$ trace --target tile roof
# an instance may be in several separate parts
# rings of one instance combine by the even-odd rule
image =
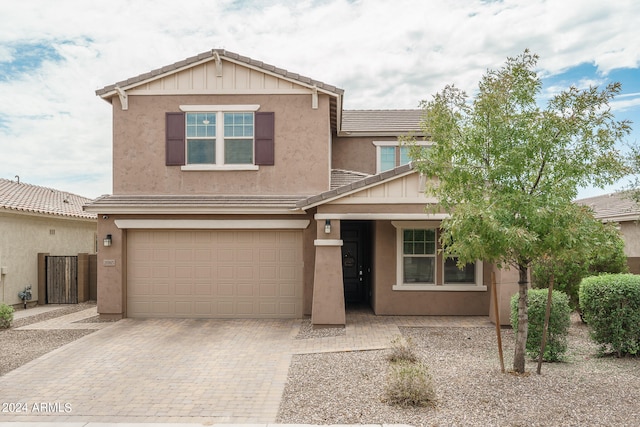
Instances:
[[[44,187],[27,184],[0,178],[0,208],[11,210],[41,214],[80,218],[91,219],[96,219],[96,214],[83,211],[83,206],[91,201],[91,199],[66,192]]]
[[[605,221],[630,221],[640,219],[640,206],[631,198],[621,192],[619,193],[613,193],[576,200],[575,203],[587,206],[593,209],[595,218]]]
[[[419,135],[422,134],[420,126],[420,122],[422,118],[423,111],[419,109],[412,110],[406,109],[404,110],[344,110],[342,116],[342,132],[347,134],[352,133],[368,133],[377,134],[386,133],[395,135],[412,132]]]
[[[339,169],[333,169],[331,172],[331,190],[344,186],[368,177],[372,175],[363,173],[362,172],[350,171]]]
[[[321,204],[325,201],[333,199],[343,194],[392,179],[398,176],[407,174],[414,170],[412,162],[375,175],[371,175],[361,179],[331,190],[300,200],[296,204],[296,208],[305,209]]]
[[[213,49],[160,68],[151,71],[104,87],[104,88],[96,90],[96,94],[102,96],[112,91],[117,87],[125,88],[129,86],[134,86],[147,80],[152,78],[171,73],[196,63],[210,59],[213,60],[217,54],[221,58],[225,58],[254,67],[290,80],[293,80],[308,86],[315,86],[320,89],[342,95],[344,91],[332,85],[325,83],[294,73],[288,71],[263,62],[222,49]]]

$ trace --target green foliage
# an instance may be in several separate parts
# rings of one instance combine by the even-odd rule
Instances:
[[[591,330],[591,338],[600,345],[600,350],[602,354],[612,351],[619,357],[626,355],[637,355],[640,351],[640,276],[629,274],[613,274],[588,277],[583,280],[580,286],[580,305],[584,318]]]
[[[402,336],[398,336],[391,340],[391,350],[387,358],[389,361],[394,362],[404,361],[411,362],[416,362],[418,358],[417,357],[415,344],[411,337],[406,338]]]
[[[623,273],[628,271],[627,260],[624,250],[624,242],[617,228],[612,224],[603,224],[599,221],[595,221],[590,225],[594,228],[588,235],[591,242],[580,250],[559,251],[550,256],[534,262],[532,266],[532,284],[534,288],[547,288],[552,274],[554,278],[554,289],[565,292],[570,297],[570,305],[573,310],[579,310],[579,289],[580,283],[584,277],[605,273]]]
[[[415,363],[407,361],[400,361],[391,364],[384,391],[384,401],[390,404],[404,407],[415,406],[427,406],[434,403],[436,397],[435,388],[427,367],[424,363],[420,362]]]
[[[551,308],[545,349],[543,360],[549,362],[561,361],[567,349],[567,339],[570,322],[571,309],[569,303],[569,298],[564,292],[553,290]],[[543,333],[544,320],[548,296],[548,289],[530,289],[527,294],[529,308],[528,313],[529,331],[526,343],[527,354],[532,358],[536,359],[539,357]],[[511,297],[511,324],[515,331],[518,326],[518,294]]]
[[[13,316],[14,311],[13,307],[3,303],[0,303],[0,329],[5,329],[10,327],[13,320]]]
[[[572,87],[552,97],[543,109],[536,104],[542,93],[542,82],[535,72],[538,57],[527,50],[522,54],[507,60],[503,68],[487,71],[479,83],[479,90],[472,102],[468,102],[466,93],[453,86],[447,86],[430,100],[421,102],[424,113],[422,130],[434,144],[428,149],[423,149],[409,138],[404,140],[410,147],[410,155],[421,173],[432,178],[426,191],[439,200],[439,206],[433,207],[450,213],[451,217],[443,221],[441,237],[444,255],[457,256],[460,265],[478,260],[517,267],[524,282],[532,262],[548,254],[582,248],[590,244],[588,218],[593,219],[585,209],[572,203],[580,186],[612,184],[632,171],[628,159],[622,156],[616,144],[630,132],[629,121],[616,121],[609,104],[621,90],[620,83],[612,83],[601,89],[593,87],[583,90]],[[524,373],[524,346],[526,339],[525,321],[518,331],[514,370]],[[527,319],[526,305],[521,303],[522,319]],[[522,299],[526,289],[524,283],[520,286]]]
[[[589,275],[597,275],[603,273],[628,273],[627,257],[624,251],[625,243],[619,231],[614,224],[603,225],[604,229],[603,239],[598,244],[592,257],[589,261]]]

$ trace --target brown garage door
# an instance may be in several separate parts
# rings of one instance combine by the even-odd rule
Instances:
[[[298,230],[129,230],[127,237],[127,317],[225,318],[287,318],[302,317],[303,264],[302,259],[302,232]]]

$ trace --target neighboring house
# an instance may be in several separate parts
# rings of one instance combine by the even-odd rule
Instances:
[[[83,211],[83,205],[91,201],[90,199],[58,190],[27,184],[0,178],[0,297],[2,302],[11,305],[17,305],[22,302],[18,295],[28,285],[32,285],[32,301],[47,302],[39,286],[39,254],[47,254],[58,256],[76,256],[80,253],[87,254],[95,254],[96,242],[96,215]]]
[[[343,90],[228,51],[216,49],[97,90],[96,94],[113,106],[113,195],[101,197],[85,208],[98,215],[98,239],[110,236],[111,246],[98,249],[98,310],[103,317],[300,317],[311,314],[314,325],[344,325],[346,304],[367,304],[379,315],[488,315],[490,310],[490,274],[494,268],[479,261],[458,271],[454,259],[444,259],[438,251],[438,227],[446,214],[424,210],[435,201],[423,195],[424,181],[410,164],[406,148],[399,145],[398,136],[412,133],[420,138],[420,110],[343,111]],[[517,275],[497,271],[498,282],[512,287],[501,293],[502,319],[508,321],[508,297],[517,290]]]
[[[618,224],[623,239],[625,243],[625,252],[630,272],[640,275],[640,207],[635,201],[628,197],[623,193],[612,193],[599,196],[576,200],[577,203],[590,207],[594,212],[594,217],[604,222],[612,222]]]

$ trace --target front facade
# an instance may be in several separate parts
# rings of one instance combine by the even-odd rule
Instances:
[[[351,304],[369,304],[376,314],[427,314],[489,315],[491,267],[479,261],[461,270],[455,268],[455,259],[443,259],[438,250],[438,227],[446,213],[430,213],[425,206],[436,202],[423,195],[424,180],[411,166],[406,149],[397,138],[410,132],[419,135],[420,110],[368,111],[342,111],[343,90],[224,50],[214,50],[98,90],[97,94],[113,105],[113,195],[98,199],[85,209],[98,215],[98,238],[111,237],[111,245],[98,250],[98,310],[103,317],[199,317],[210,318],[311,317],[315,325],[337,325],[345,323],[345,308]],[[498,279],[513,286],[515,279],[505,274]]]
[[[85,212],[82,208],[90,199],[57,190],[4,179],[0,180],[0,301],[10,305],[20,305],[22,301],[18,295],[27,285],[31,285],[32,302],[38,301],[45,302],[44,288],[39,287],[38,254],[48,254],[56,256],[76,256],[80,254],[96,254],[96,214]]]

